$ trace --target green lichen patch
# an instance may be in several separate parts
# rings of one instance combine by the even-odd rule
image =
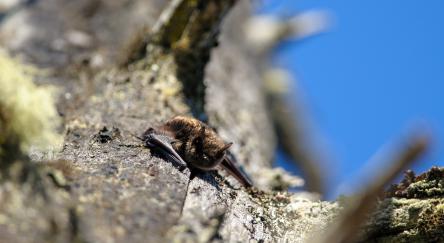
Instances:
[[[0,155],[7,153],[5,146],[13,147],[15,143],[24,153],[33,145],[40,147],[45,147],[60,143],[61,137],[54,132],[60,122],[52,97],[53,92],[48,88],[38,87],[33,83],[31,73],[33,69],[25,66],[13,59],[4,51],[0,49],[0,146]]]
[[[439,237],[444,233],[444,199],[440,198],[420,199],[389,198],[382,201],[379,205],[377,210],[372,215],[364,228],[364,236],[363,241],[377,240],[379,242],[438,242]]]
[[[406,172],[403,180],[398,184],[392,185],[386,193],[386,197],[413,198],[427,198],[440,197],[444,196],[444,168],[436,167],[432,167],[430,170],[422,174],[415,176],[414,172],[410,170]]]

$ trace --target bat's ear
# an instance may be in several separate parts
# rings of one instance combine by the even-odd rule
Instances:
[[[233,142],[232,142],[225,144],[225,146],[220,150],[223,152],[229,149],[233,144]]]
[[[233,143],[231,142],[226,144],[225,143],[224,147],[221,148],[217,154],[217,157],[222,159],[225,155],[225,151],[226,151],[231,147]]]

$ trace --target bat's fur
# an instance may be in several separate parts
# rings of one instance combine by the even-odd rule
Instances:
[[[154,128],[150,128],[144,133],[142,137],[148,147],[159,147],[168,155],[174,158],[178,163],[182,164],[182,160],[190,166],[203,170],[211,170],[220,165],[240,181],[243,185],[248,186],[252,185],[249,179],[233,162],[226,153],[232,143],[225,143],[217,134],[214,130],[204,123],[194,118],[182,116],[177,116]],[[174,151],[176,151],[180,157],[174,156]],[[175,149],[171,152],[170,148]]]

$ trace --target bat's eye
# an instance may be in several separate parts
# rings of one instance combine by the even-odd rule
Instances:
[[[208,160],[209,159],[207,155],[205,154],[204,153],[203,158],[204,160]]]

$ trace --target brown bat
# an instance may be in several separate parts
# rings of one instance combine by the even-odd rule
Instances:
[[[159,149],[164,155],[180,165],[182,169],[188,165],[194,168],[206,171],[213,170],[220,166],[227,171],[233,176],[242,184],[247,187],[251,187],[252,183],[248,176],[237,166],[227,153],[232,143],[226,143],[217,135],[215,131],[201,121],[190,117],[181,116],[177,116],[154,128],[150,128],[145,131],[141,138],[147,147],[152,148]]]

